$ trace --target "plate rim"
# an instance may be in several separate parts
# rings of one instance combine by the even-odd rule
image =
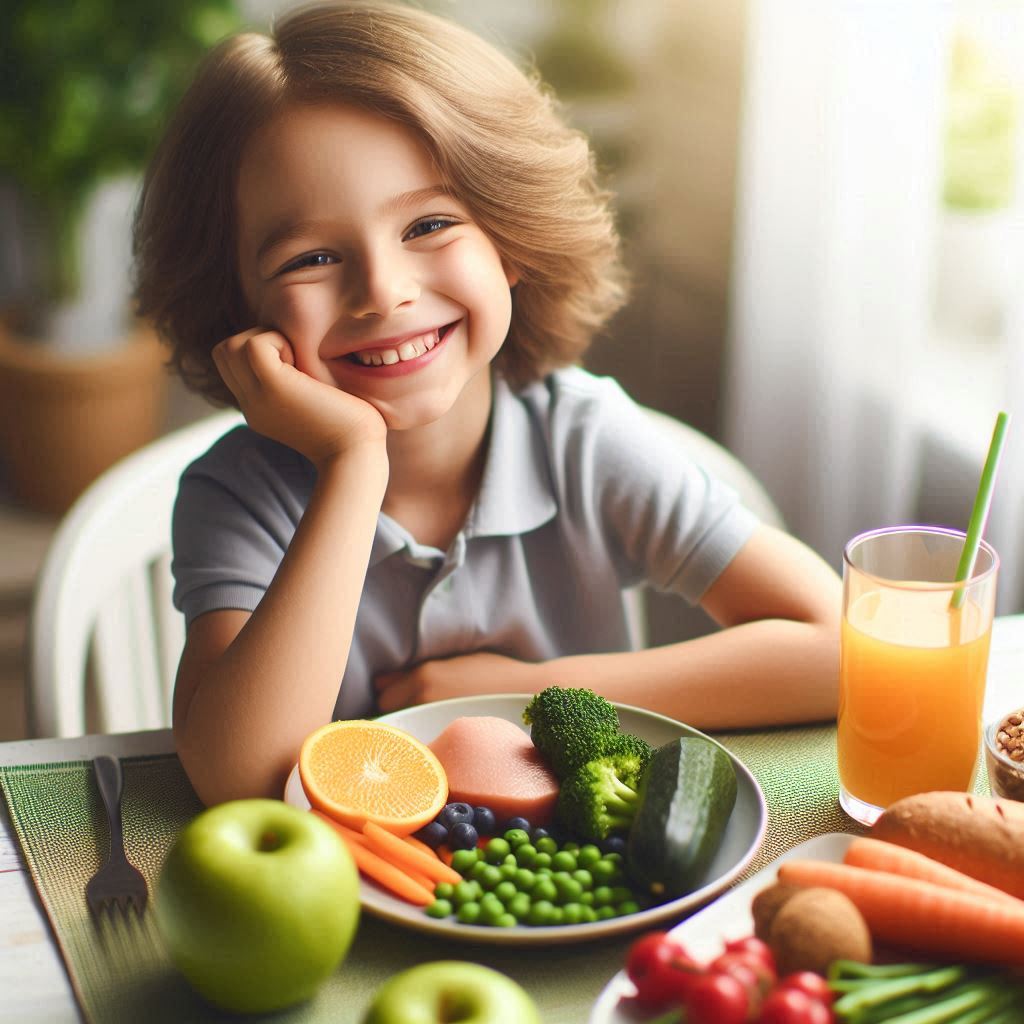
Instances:
[[[752,841],[737,862],[728,870],[697,890],[675,900],[633,914],[607,920],[546,928],[522,926],[499,928],[450,922],[429,917],[420,910],[418,917],[411,917],[405,908],[396,909],[367,901],[366,891],[388,897],[381,888],[359,876],[361,910],[381,920],[422,933],[459,941],[505,946],[548,946],[606,939],[657,926],[685,914],[693,914],[727,890],[751,863],[763,845],[769,822],[767,802],[759,782],[743,761],[718,740],[695,727],[657,712],[613,700],[616,709],[658,721],[671,728],[708,739],[725,752],[752,794],[758,817]],[[458,697],[412,706],[378,716],[372,721],[389,722],[410,714],[470,703],[475,707],[518,701],[529,702],[534,693],[502,693]],[[283,796],[287,803],[290,788],[296,786],[304,801],[297,762],[289,773]]]

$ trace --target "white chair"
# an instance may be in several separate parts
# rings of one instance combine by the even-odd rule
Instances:
[[[189,463],[243,418],[234,410],[218,413],[171,433],[119,461],[81,495],[58,526],[36,582],[29,625],[28,727],[33,736],[72,736],[85,734],[88,724],[94,731],[115,732],[168,726],[174,680],[184,637],[183,619],[171,602],[170,543],[171,512],[180,474]],[[95,692],[87,720],[86,697],[90,678]]]
[[[29,630],[29,725],[33,736],[73,736],[92,731],[117,732],[169,726],[174,681],[184,638],[183,619],[171,603],[171,513],[180,475],[186,466],[242,418],[238,412],[219,413],[170,434],[122,460],[98,479],[76,502],[59,526],[37,579]],[[761,485],[737,459],[708,437],[660,413],[653,413],[670,433],[672,447],[689,452],[693,458],[740,492],[748,505],[766,521],[781,526],[779,512]],[[642,601],[637,594],[630,608],[636,636],[644,637]],[[93,699],[87,702],[90,681]]]

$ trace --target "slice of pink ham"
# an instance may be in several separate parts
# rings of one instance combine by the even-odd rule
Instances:
[[[471,716],[456,718],[428,745],[444,766],[449,786],[449,801],[492,808],[499,823],[511,817],[522,816],[532,824],[545,825],[552,819],[558,795],[558,781],[534,746],[527,733],[509,720],[487,716]]]

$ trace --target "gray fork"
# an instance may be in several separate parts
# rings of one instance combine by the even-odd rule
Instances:
[[[110,845],[107,860],[88,882],[86,888],[86,899],[93,914],[98,916],[106,907],[116,906],[125,914],[130,904],[141,914],[145,910],[148,894],[146,881],[136,867],[128,861],[124,848],[122,829],[121,802],[123,778],[120,762],[112,757],[100,754],[93,762],[97,785],[106,810],[109,827]]]

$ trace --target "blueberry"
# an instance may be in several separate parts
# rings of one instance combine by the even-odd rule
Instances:
[[[600,848],[603,854],[616,853],[625,855],[627,847],[626,839],[620,835],[611,835],[600,843]]]
[[[531,826],[528,820],[522,817],[511,817],[505,821],[502,827],[502,834],[512,829],[521,829],[529,834],[531,830]]]
[[[474,815],[473,808],[468,804],[460,802],[454,802],[446,805],[438,815],[436,819],[441,825],[450,830],[457,824],[461,823],[472,824]]]
[[[472,823],[480,835],[490,836],[494,834],[496,826],[496,820],[494,812],[490,808],[481,806],[474,808],[474,814]]]
[[[530,834],[531,841],[534,843],[539,839],[551,836],[551,832],[546,828],[538,826],[538,827],[533,828]]]
[[[472,849],[476,847],[479,837],[476,829],[469,822],[459,821],[448,830],[448,844],[452,850]]]
[[[431,822],[416,832],[415,836],[432,848],[435,849],[446,842],[448,838],[448,829],[442,824],[436,820]]]

